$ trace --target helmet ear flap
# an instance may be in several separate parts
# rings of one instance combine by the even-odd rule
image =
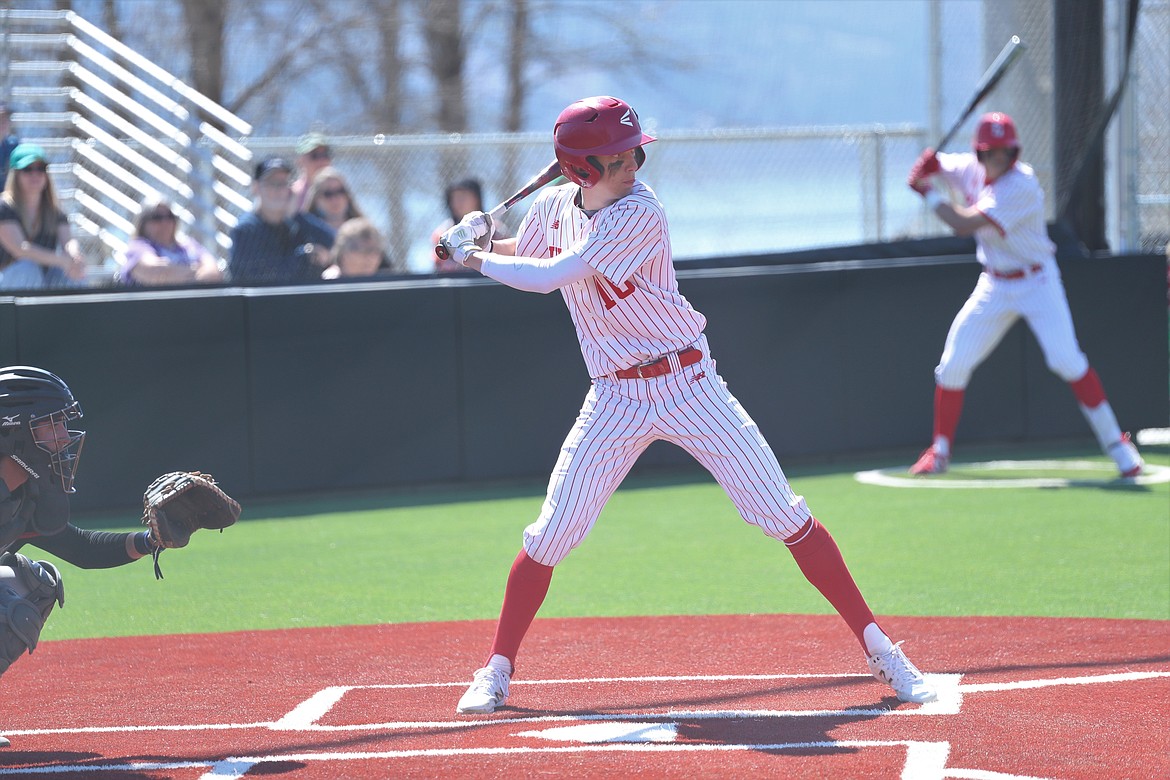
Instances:
[[[589,155],[584,158],[596,171],[599,176],[603,176],[605,171],[597,157],[592,155]],[[592,174],[588,177],[592,179]]]

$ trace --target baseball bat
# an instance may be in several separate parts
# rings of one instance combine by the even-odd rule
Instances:
[[[509,209],[529,195],[545,186],[561,175],[560,161],[554,160],[508,198],[491,209],[488,213],[493,222],[501,216]],[[435,248],[436,255],[443,260],[448,259],[448,251],[439,243]]]
[[[961,126],[974,111],[978,104],[987,97],[1003,77],[1011,65],[1024,51],[1025,47],[1018,36],[1013,35],[1003,49],[992,63],[976,85],[975,93],[960,115],[939,142],[933,147],[936,152],[941,151],[959,130]]]

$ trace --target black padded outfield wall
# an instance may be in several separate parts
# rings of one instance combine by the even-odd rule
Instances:
[[[85,294],[0,299],[0,362],[38,364],[63,375],[83,405],[88,434],[77,483],[77,508],[139,510],[142,489],[158,473],[179,468],[208,471],[239,497],[440,483],[542,478],[549,473],[589,384],[562,297],[521,293],[478,278],[398,280],[314,287]],[[979,269],[970,256],[933,262],[888,260],[680,270],[680,289],[710,319],[707,331],[720,372],[757,421],[782,462],[796,458],[904,450],[908,464],[930,438],[935,366],[950,322],[975,284]],[[1165,259],[1147,256],[1064,263],[1062,270],[1082,345],[1100,374],[1123,428],[1165,427],[1170,419]],[[1092,439],[1067,386],[1048,372],[1031,333],[1018,324],[972,380],[958,434],[962,443]],[[691,467],[688,455],[658,443],[644,454],[638,468]]]

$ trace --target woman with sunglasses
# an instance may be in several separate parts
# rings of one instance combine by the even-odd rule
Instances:
[[[336,231],[348,220],[364,217],[363,213],[356,203],[344,177],[337,168],[327,167],[318,172],[308,192],[309,212],[325,222]]]
[[[13,150],[10,160],[10,172],[3,192],[0,196],[0,289],[36,289],[78,286],[86,279],[86,263],[80,252],[78,242],[72,237],[67,217],[61,209],[48,170],[47,158],[42,147],[31,144],[20,144]]]
[[[217,259],[197,241],[180,231],[178,219],[169,201],[161,196],[152,196],[142,201],[135,222],[136,231],[125,252],[123,263],[117,274],[118,283],[130,286],[152,286],[223,282],[224,274]]]
[[[289,206],[289,215],[310,211],[311,197],[310,189],[321,171],[332,164],[332,150],[325,136],[318,132],[309,132],[302,136],[296,145],[296,165],[299,175],[291,184],[292,195]]]

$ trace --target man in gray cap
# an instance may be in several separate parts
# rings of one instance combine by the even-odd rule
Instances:
[[[271,157],[259,162],[256,166],[252,185],[256,208],[241,218],[231,232],[232,244],[229,261],[229,269],[232,281],[237,284],[296,283],[320,280],[323,268],[328,265],[328,250],[334,242],[334,230],[316,216],[304,213],[289,214],[292,166],[285,158]]]

